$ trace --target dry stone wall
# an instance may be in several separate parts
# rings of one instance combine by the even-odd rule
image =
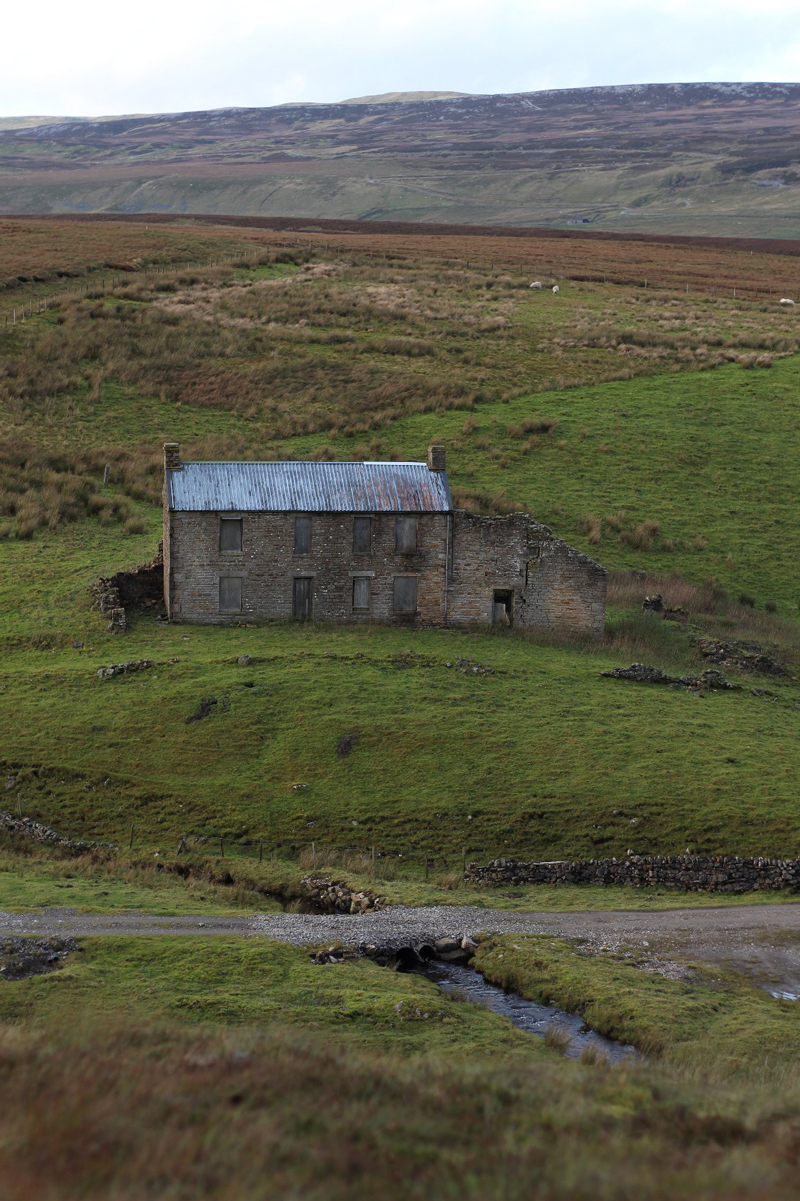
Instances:
[[[630,855],[623,858],[584,861],[532,862],[497,859],[483,866],[472,863],[467,866],[466,879],[477,885],[566,884],[620,885],[638,887],[662,886],[687,891],[738,893],[760,890],[800,889],[800,859],[783,860],[759,857],[649,856]]]

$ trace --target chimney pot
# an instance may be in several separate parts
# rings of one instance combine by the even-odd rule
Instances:
[[[183,466],[180,456],[180,448],[178,443],[166,443],[163,448],[164,454],[164,463],[165,471],[181,471]]]
[[[441,445],[431,445],[428,450],[428,469],[433,472],[444,472],[446,468],[445,465],[445,447]]]

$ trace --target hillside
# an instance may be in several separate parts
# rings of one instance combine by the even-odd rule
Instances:
[[[102,211],[234,214],[554,226],[586,225],[600,229],[781,237],[798,237],[800,84],[696,84],[686,83],[561,90],[511,95],[390,94],[337,103],[79,120],[0,122],[0,213],[98,212]]]
[[[791,275],[794,259],[740,250],[544,240],[537,248],[565,267],[593,249],[624,275],[636,255],[690,286],[655,288],[563,278],[560,295],[529,289],[530,274],[498,258],[520,254],[515,240],[405,237],[331,246],[324,234],[292,239],[249,228],[31,221],[7,223],[6,279],[34,254],[44,279],[8,287],[6,306],[28,300],[27,320],[2,330],[0,543],[4,563],[2,643],[15,704],[6,708],[2,743],[19,804],[43,819],[114,840],[132,820],[149,840],[186,829],[302,845],[316,838],[409,852],[457,854],[466,837],[477,854],[517,849],[552,856],[645,849],[775,851],[800,837],[794,805],[798,578],[795,564],[798,347],[797,316],[769,292]],[[161,442],[179,440],[187,457],[420,459],[431,441],[445,442],[456,503],[481,512],[527,510],[616,572],[607,640],[598,647],[548,647],[513,635],[278,629],[181,630],[142,616],[122,640],[110,637],[87,592],[94,578],[151,556],[158,542]],[[766,700],[733,668],[742,690],[708,699],[608,682],[599,672],[643,657],[680,674],[703,670],[699,636],[778,643],[789,674],[767,684]],[[154,659],[158,669],[140,678],[100,684],[96,672],[110,659]],[[646,591],[661,590],[686,611],[677,625],[640,614]],[[186,722],[208,696],[220,701],[209,721]],[[60,255],[75,279],[69,295],[53,271]],[[355,735],[355,752],[343,759],[335,747]],[[251,672],[235,666],[242,653],[254,658]],[[626,820],[612,816],[624,795]]]

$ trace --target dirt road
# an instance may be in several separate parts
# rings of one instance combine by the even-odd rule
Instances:
[[[415,944],[441,935],[495,933],[553,934],[576,940],[585,950],[598,954],[629,954],[641,967],[677,979],[690,978],[692,964],[713,964],[742,972],[773,991],[800,994],[800,903],[717,908],[597,912],[516,912],[452,906],[409,908],[398,906],[357,916],[274,913],[237,918],[201,916],[163,917],[144,914],[102,915],[82,914],[69,909],[47,909],[31,914],[0,913],[0,935],[74,936],[119,935],[263,936],[296,944],[336,942],[354,946]]]

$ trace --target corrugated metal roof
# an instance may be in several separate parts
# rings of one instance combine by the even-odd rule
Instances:
[[[383,512],[449,512],[452,506],[446,472],[431,472],[425,463],[409,462],[187,462],[180,471],[166,471],[169,506],[173,511]]]

